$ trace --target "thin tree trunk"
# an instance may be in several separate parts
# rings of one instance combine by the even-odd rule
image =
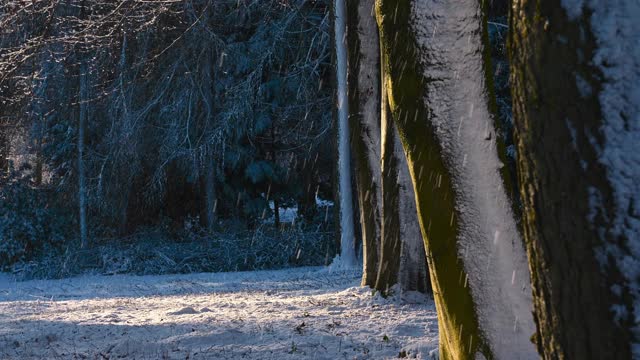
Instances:
[[[637,1],[614,1],[577,3],[564,10],[557,1],[537,0],[529,1],[515,0],[510,16],[511,26],[509,44],[512,69],[511,76],[518,151],[518,167],[523,205],[523,221],[532,279],[537,333],[534,340],[543,359],[621,359],[640,358],[637,328],[638,279],[636,275],[628,276],[629,269],[638,267],[640,256],[637,247],[640,231],[638,204],[640,189],[639,123],[638,98],[631,95],[640,93],[640,46],[637,41],[640,28],[637,18],[627,16],[639,9]]]
[[[535,359],[535,349],[528,339],[534,330],[526,257],[502,179],[493,126],[490,85],[487,80],[486,31],[483,10],[477,0],[436,1],[432,0],[381,0],[376,3],[382,50],[383,90],[387,96],[391,116],[398,129],[406,154],[415,193],[421,229],[428,255],[431,280],[439,318],[441,359],[515,359]]]
[[[272,183],[270,186],[270,191],[272,195],[274,206],[274,227],[276,230],[280,230],[281,223],[279,209],[280,209],[279,202],[277,195],[274,188],[275,184]],[[271,160],[275,167],[277,164],[276,147],[275,124],[274,120],[271,127]]]
[[[43,157],[42,150],[43,152],[44,122],[44,115],[39,111],[37,115],[38,117],[38,121],[37,128],[38,126],[37,137],[36,156],[35,179],[35,185],[39,187],[42,183],[43,177]]]
[[[205,177],[205,194],[206,198],[205,202],[206,212],[206,227],[209,232],[213,231],[216,220],[216,206],[217,202],[215,182],[215,167],[213,155],[209,145],[206,150]]]
[[[4,121],[0,115],[0,186],[2,180],[4,176],[8,175],[9,171],[9,150],[10,148],[8,132],[8,121]]]
[[[381,230],[382,201],[381,176],[380,106],[379,41],[376,21],[374,14],[374,0],[348,1],[347,7],[348,17],[347,31],[349,56],[349,104],[351,113],[349,119],[352,132],[352,145],[355,162],[355,170],[363,249],[363,270],[362,285],[374,287],[378,274]]]
[[[308,222],[312,222],[317,212],[316,196],[317,186],[315,172],[316,174],[316,160],[313,161],[308,156],[310,155],[305,155],[304,161],[300,161],[298,157],[295,161],[298,163],[302,162],[299,172],[302,178],[302,187],[303,187],[300,198],[298,200],[298,204],[299,214]],[[319,154],[315,153],[315,160]]]
[[[401,253],[401,238],[399,202],[399,191],[398,174],[402,159],[398,157],[395,147],[397,141],[395,128],[388,104],[387,93],[383,91],[382,98],[382,118],[381,125],[382,131],[381,135],[382,141],[381,165],[382,169],[382,216],[381,239],[381,249],[379,265],[375,288],[385,293],[398,282],[398,277]]]
[[[338,188],[339,206],[340,244],[341,251],[340,255],[342,263],[346,266],[355,266],[357,262],[355,247],[355,241],[351,171],[350,135],[348,113],[347,67],[346,8],[345,0],[334,0],[334,33],[336,60],[337,98],[338,132],[338,172],[339,184]]]
[[[41,58],[42,64],[40,64],[41,74],[45,79],[35,82],[35,75],[36,73],[35,68],[39,65],[36,65],[36,58],[33,59],[33,64],[34,72],[31,81],[36,84],[32,97],[33,109],[36,143],[36,160],[34,172],[34,182],[36,186],[40,186],[42,184],[43,176],[43,156],[42,152],[44,132],[44,104],[46,93],[46,78],[48,74],[46,62],[46,57]]]
[[[79,217],[80,244],[83,249],[88,247],[87,228],[87,210],[86,187],[85,160],[84,162],[85,150],[85,135],[88,113],[89,85],[88,83],[89,69],[87,62],[87,57],[86,40],[83,39],[83,43],[80,45],[79,58],[80,63],[79,72],[79,94],[78,98],[79,106],[78,131],[77,147],[78,153],[78,195]],[[80,7],[80,18],[85,19],[87,12],[85,0],[83,0]]]
[[[274,227],[276,230],[280,229],[281,222],[280,217],[279,211],[280,207],[279,205],[279,201],[274,197],[273,204],[274,202]]]
[[[88,248],[87,227],[86,183],[84,158],[85,148],[85,130],[87,121],[88,93],[88,68],[84,59],[82,59],[80,69],[80,86],[79,107],[80,105],[78,128],[78,188],[79,210],[79,218],[80,234],[81,248]]]
[[[216,166],[213,151],[214,145],[210,139],[205,143],[204,164],[204,179],[203,183],[204,191],[204,224],[207,231],[212,232],[216,222],[216,212],[217,198],[215,178],[216,176]],[[207,112],[204,126],[204,130],[207,137],[212,137],[211,131],[214,127],[216,103],[215,79],[216,53],[214,44],[209,44],[209,48],[205,50],[204,69],[205,81],[203,85],[204,91],[204,101],[207,107]],[[211,9],[209,9],[209,16],[211,16]]]

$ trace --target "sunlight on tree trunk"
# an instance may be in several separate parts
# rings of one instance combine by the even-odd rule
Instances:
[[[398,282],[402,291],[418,291],[424,293],[431,293],[431,288],[424,242],[420,228],[413,185],[406,158],[396,125],[394,124],[393,129],[394,133],[393,137],[395,157],[399,160],[396,168],[397,172],[396,180],[398,184],[398,202],[396,210],[399,218],[399,231],[401,242]]]
[[[355,266],[357,262],[355,248],[355,238],[352,197],[351,166],[349,119],[349,104],[347,84],[347,55],[346,20],[346,7],[345,0],[334,0],[334,34],[336,61],[337,95],[338,135],[338,179],[339,214],[341,261],[346,266]]]
[[[381,255],[375,288],[386,294],[390,287],[397,284],[401,254],[401,236],[399,202],[399,188],[398,177],[402,159],[396,151],[397,135],[390,111],[387,97],[388,93],[383,90],[382,97],[381,137],[382,141],[381,159],[382,177],[382,199]]]
[[[393,120],[397,126],[405,149],[416,195],[420,224],[428,255],[431,279],[439,317],[440,351],[442,359],[474,359],[480,356],[503,359],[520,358],[532,359],[537,356],[529,338],[534,331],[527,264],[523,247],[503,184],[497,152],[490,104],[491,98],[486,79],[487,57],[483,58],[486,35],[482,9],[478,1],[413,1],[379,0],[376,9],[380,32],[382,55],[383,86]]]
[[[523,207],[524,231],[532,276],[538,351],[544,359],[631,359],[632,342],[636,343],[634,357],[640,356],[637,337],[632,341],[632,332],[637,323],[634,295],[638,290],[636,274],[630,280],[625,273],[638,265],[637,245],[639,229],[637,211],[633,215],[633,202],[638,203],[640,157],[638,153],[638,96],[640,77],[638,35],[640,28],[636,18],[627,17],[625,11],[639,10],[637,2],[592,2],[583,9],[579,1],[564,10],[556,1],[539,0],[531,1],[516,0],[512,8],[509,44],[512,69],[511,76],[518,151],[518,166]],[[620,184],[630,184],[629,188],[618,189]],[[613,165],[607,161],[613,156],[616,160]],[[617,34],[610,38],[601,36],[608,34]]]
[[[376,22],[373,11],[375,0],[359,0],[347,2],[347,32],[349,56],[349,94],[350,124],[352,131],[352,145],[355,162],[355,170],[363,249],[363,270],[362,285],[374,287],[377,277],[381,235],[381,201],[380,140],[380,115],[379,42]]]

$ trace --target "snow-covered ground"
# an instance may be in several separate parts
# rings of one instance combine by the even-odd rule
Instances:
[[[416,293],[407,293],[387,299],[372,295],[371,289],[359,287],[360,274],[353,271],[322,268],[299,268],[279,271],[151,276],[88,276],[59,280],[16,282],[8,274],[0,274],[0,359],[310,359],[386,359],[401,356],[429,359],[436,352],[438,339],[435,307],[430,299]]]

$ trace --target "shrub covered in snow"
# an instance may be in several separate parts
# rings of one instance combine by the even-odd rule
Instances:
[[[42,254],[37,258],[23,259],[12,266],[11,270],[19,277],[24,279],[37,278],[59,278],[85,273],[110,274],[133,274],[142,275],[275,269],[296,266],[307,266],[326,265],[334,256],[336,251],[333,233],[327,228],[298,225],[279,231],[274,230],[271,225],[264,225],[252,230],[234,230],[232,223],[225,231],[207,234],[196,227],[190,227],[173,234],[162,228],[148,229],[125,238],[109,239],[100,240],[99,244],[89,249],[81,249],[71,246]]]

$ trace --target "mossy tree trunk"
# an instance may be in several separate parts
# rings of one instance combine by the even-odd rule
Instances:
[[[391,286],[397,284],[400,265],[401,249],[401,230],[399,206],[400,199],[399,195],[400,189],[398,180],[399,170],[403,160],[396,150],[397,135],[387,100],[387,93],[383,91],[382,98],[382,152],[382,214],[381,247],[380,261],[375,288],[385,294]]]
[[[424,293],[431,293],[431,288],[424,242],[420,228],[415,200],[415,195],[406,157],[395,123],[393,129],[394,151],[399,160],[397,168],[397,174],[396,178],[398,190],[398,202],[396,210],[399,217],[399,227],[401,243],[398,282],[402,291],[418,291]]]
[[[630,264],[637,260],[628,250],[629,237],[614,230],[617,214],[620,209],[628,226],[634,225],[632,207],[620,207],[616,203],[614,187],[608,176],[611,171],[621,171],[631,174],[635,169],[623,160],[634,154],[624,154],[619,159],[626,169],[607,169],[602,155],[606,148],[606,119],[611,116],[627,116],[627,123],[637,122],[635,126],[622,126],[614,131],[620,137],[638,128],[638,114],[630,114],[623,111],[606,113],[602,107],[603,91],[625,82],[628,89],[639,89],[633,71],[613,81],[595,64],[599,46],[609,46],[605,40],[598,41],[592,30],[591,19],[604,23],[620,8],[601,16],[592,9],[571,8],[569,15],[557,1],[537,0],[515,0],[510,17],[511,26],[509,44],[514,111],[516,126],[520,187],[524,209],[523,214],[524,231],[532,276],[538,351],[544,359],[631,359],[631,329],[634,320],[628,285],[615,263],[615,253],[607,253],[608,249],[622,247],[620,251]],[[616,47],[625,48],[624,30],[608,41],[616,41]],[[616,58],[606,56],[606,67],[614,68],[619,64]],[[631,204],[639,194],[629,193],[622,197]],[[625,94],[615,99],[616,105],[632,99]],[[599,6],[618,7],[622,2],[602,2]],[[625,63],[633,53],[632,46],[626,48]],[[607,23],[613,32],[619,22]]]
[[[374,287],[376,282],[379,259],[381,235],[381,213],[382,209],[380,155],[381,146],[380,135],[380,84],[379,43],[377,26],[374,14],[374,0],[347,1],[347,31],[349,58],[349,69],[348,73],[351,138],[351,143],[355,165],[355,176],[363,246],[363,270],[362,285]]]
[[[363,284],[385,292],[391,286],[399,284],[402,290],[426,292],[430,291],[424,246],[418,223],[413,190],[404,153],[394,123],[384,124],[391,127],[385,131],[381,127],[380,69],[380,53],[378,31],[374,11],[375,0],[360,0],[347,2],[348,21],[347,30],[349,57],[349,100],[352,146],[355,162],[355,175],[363,243]],[[385,242],[380,238],[384,232]]]
[[[490,68],[484,45],[487,38],[483,7],[479,1],[377,0],[376,10],[380,33],[383,93],[404,147],[414,188],[421,229],[428,255],[431,280],[439,318],[441,359],[512,358],[532,359],[537,356],[529,338],[534,331],[528,272],[524,250],[504,187],[493,125],[490,84],[485,69]]]
[[[423,239],[420,229],[415,202],[415,196],[407,162],[396,125],[393,120],[385,93],[383,96],[383,103],[386,109],[383,113],[382,120],[382,172],[383,194],[381,255],[376,284],[376,289],[385,293],[391,287],[398,284],[402,291],[411,291],[430,292],[429,274],[426,263],[426,257]]]

